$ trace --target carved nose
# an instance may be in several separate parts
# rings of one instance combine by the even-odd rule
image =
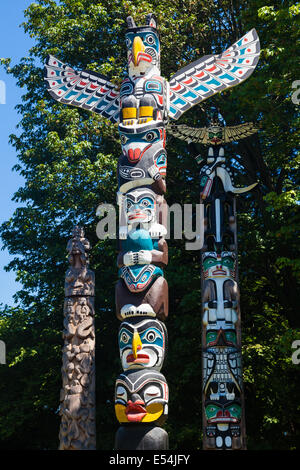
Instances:
[[[135,148],[134,151],[131,147],[128,151],[128,158],[131,162],[135,162],[139,160],[140,159],[141,151],[139,148]]]
[[[217,418],[225,417],[229,418],[230,416],[230,412],[227,410],[223,410],[225,411],[220,410],[219,412],[218,410],[216,417],[217,415]]]

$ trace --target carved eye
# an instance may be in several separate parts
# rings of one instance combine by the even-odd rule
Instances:
[[[131,40],[128,38],[126,38],[126,44],[127,48],[130,48],[131,46]]]
[[[144,207],[148,207],[150,205],[150,201],[149,201],[145,199],[142,201],[141,200],[141,205]]]
[[[127,392],[125,388],[121,386],[117,386],[116,393],[116,399],[123,400],[125,403],[127,400]]]
[[[121,334],[120,338],[122,342],[126,344],[128,343],[130,338],[128,334],[127,334],[124,330]]]
[[[159,387],[152,385],[147,388],[144,393],[144,399],[146,403],[155,398],[157,398],[161,396],[161,391]]]
[[[120,135],[120,140],[122,145],[125,145],[128,140],[128,138],[123,134]]]
[[[153,141],[156,137],[156,136],[155,132],[151,131],[147,133],[144,138],[145,138],[145,140],[149,142]]]
[[[156,44],[155,43],[155,38],[151,35],[147,35],[145,39],[146,39],[146,42],[150,45]]]
[[[156,340],[157,336],[156,332],[153,330],[149,330],[151,331],[147,332],[146,336],[146,340],[149,342],[154,342]]]
[[[133,204],[131,201],[127,201],[126,203],[126,207],[128,211],[129,210],[132,208]]]
[[[208,259],[206,262],[208,266],[214,265],[215,264],[215,260],[213,259]]]

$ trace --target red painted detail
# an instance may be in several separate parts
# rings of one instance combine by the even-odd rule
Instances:
[[[244,38],[244,42],[247,42],[249,40],[246,38]]]
[[[142,151],[138,148],[135,148],[134,151],[131,147],[128,151],[128,159],[132,162],[136,162],[140,160],[141,152]]]
[[[88,82],[80,81],[79,85],[84,86],[85,86],[89,83]]]
[[[247,52],[251,52],[251,48],[249,48],[248,47]]]
[[[246,59],[246,63],[249,63],[251,61],[247,60]]]
[[[214,71],[216,68],[215,64],[214,67],[213,65],[210,69],[206,68],[208,69],[204,69],[210,72]]]
[[[161,104],[162,106],[163,102],[163,96],[159,95],[157,95],[157,97],[160,105]]]
[[[99,90],[103,93],[105,93],[109,90],[108,89],[102,88]]]
[[[205,75],[203,71],[199,72],[201,73],[195,74],[196,77],[200,78],[204,76]]]
[[[139,52],[137,55],[137,64],[138,66],[141,61],[145,61],[151,63],[152,61],[152,56],[144,52]]]
[[[58,63],[55,61],[52,63],[55,65]]]
[[[147,364],[149,361],[150,360],[149,355],[145,354],[137,354],[137,359],[136,357],[135,359],[133,354],[129,354],[126,359],[127,363],[140,363]]]
[[[191,79],[185,80],[183,82],[184,84],[188,84],[192,83],[193,79],[194,78],[189,78]]]
[[[99,87],[98,86],[91,83],[90,86],[91,89],[95,89]]]
[[[145,404],[144,401],[140,400],[133,402],[130,400],[128,400],[126,409],[125,411],[128,421],[135,422],[140,422],[143,418],[143,417],[147,415],[147,412],[145,408]]]
[[[179,91],[181,89],[181,85],[179,84],[175,87],[171,87],[171,90],[175,91]]]
[[[57,82],[52,82],[53,87],[56,83]]]
[[[240,71],[239,70],[239,74],[242,74],[244,72]]]

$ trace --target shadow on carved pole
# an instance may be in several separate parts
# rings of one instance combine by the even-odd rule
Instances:
[[[63,334],[64,342],[62,353],[62,386],[60,400],[60,409],[61,421],[59,437],[60,442],[59,450],[96,450],[95,417],[95,339],[94,316],[94,296],[95,280],[94,273],[89,268],[88,252],[90,248],[90,243],[84,236],[84,232],[81,227],[75,226],[72,232],[72,238],[68,241],[67,248],[69,255],[70,266],[66,273],[65,281],[64,326]]]

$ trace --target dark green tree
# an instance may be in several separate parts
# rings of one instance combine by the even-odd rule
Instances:
[[[227,148],[227,154],[234,168],[238,169],[235,181],[241,185],[259,181],[258,188],[238,201],[240,287],[242,306],[244,373],[248,443],[250,449],[293,449],[299,447],[299,365],[292,364],[292,342],[300,337],[297,298],[300,265],[297,244],[299,229],[299,160],[297,156],[297,106],[292,100],[293,82],[300,78],[296,63],[300,8],[296,2],[251,0],[148,1],[126,0],[38,0],[25,11],[24,30],[35,39],[35,45],[20,63],[12,66],[9,59],[1,59],[7,71],[17,78],[18,85],[26,90],[19,106],[21,134],[10,138],[20,162],[15,168],[26,180],[13,197],[21,206],[1,228],[2,241],[14,258],[6,269],[15,271],[24,288],[17,293],[18,308],[3,307],[0,316],[0,337],[7,345],[7,366],[0,366],[0,448],[33,449],[57,449],[58,443],[62,321],[64,275],[68,266],[65,247],[72,228],[76,223],[82,224],[93,247],[90,260],[96,275],[96,335],[97,427],[98,449],[112,449],[117,424],[113,408],[114,381],[120,370],[117,343],[118,322],[114,312],[114,285],[117,279],[115,240],[99,240],[96,235],[96,208],[103,202],[114,203],[117,185],[116,166],[120,149],[117,127],[101,117],[56,103],[48,96],[43,78],[43,64],[49,52],[77,69],[88,68],[106,74],[117,84],[123,79],[126,66],[124,39],[126,16],[131,15],[141,24],[148,12],[154,11],[158,18],[162,47],[162,75],[168,78],[181,67],[206,54],[222,51],[254,26],[258,30],[262,48],[261,59],[254,74],[242,85],[220,94],[187,112],[181,121],[197,127],[206,124],[206,115],[211,106],[216,106],[229,125],[251,120],[260,126],[259,134]],[[169,241],[170,262],[166,271],[170,296],[170,312],[167,324],[170,339],[168,358],[164,370],[170,389],[170,411],[167,425],[172,449],[201,449],[201,344],[201,303],[199,251],[185,251],[185,239]],[[168,141],[168,204],[197,203],[199,199],[198,170],[194,157],[206,151],[204,147],[190,146],[170,137]]]

